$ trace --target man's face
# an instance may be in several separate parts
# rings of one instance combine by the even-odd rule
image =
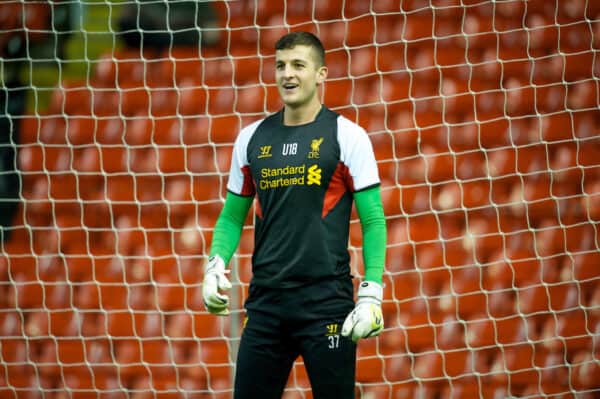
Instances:
[[[317,86],[324,82],[327,72],[326,67],[318,65],[316,61],[316,56],[310,46],[298,45],[290,49],[277,50],[275,63],[276,67],[276,80],[281,98],[286,106],[298,107],[308,103],[317,95]]]

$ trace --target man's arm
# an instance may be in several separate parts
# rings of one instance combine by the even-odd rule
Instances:
[[[372,281],[381,285],[385,262],[387,233],[386,224],[381,197],[381,193],[379,185],[371,188],[354,193],[354,198],[363,233],[363,258],[365,270],[365,281]]]
[[[381,306],[383,298],[382,276],[384,270],[386,242],[386,226],[379,185],[355,193],[354,197],[363,233],[363,255],[365,271],[365,280],[359,285],[358,294],[358,300],[354,309],[346,318],[342,327],[342,335],[350,337],[355,342],[360,339],[378,335],[384,329],[384,324]]]
[[[245,219],[253,200],[252,196],[239,196],[228,191],[223,208],[215,224],[211,246],[210,256],[219,255],[226,265],[229,262],[238,246],[240,240]]]
[[[229,297],[223,293],[232,287],[226,276],[226,265],[233,255],[239,243],[245,219],[253,199],[251,196],[241,196],[228,192],[224,206],[218,218],[214,229],[209,260],[205,266],[203,285],[203,299],[208,312],[218,315],[229,315]]]

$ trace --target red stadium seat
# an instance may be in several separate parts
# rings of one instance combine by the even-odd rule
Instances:
[[[5,3],[0,6],[0,23],[8,29],[15,29],[22,26],[22,19],[23,5],[18,3]]]
[[[24,145],[33,144],[38,142],[41,128],[42,121],[43,119],[37,115],[26,114],[14,119],[19,121],[20,131],[19,144]]]
[[[532,51],[541,51],[547,49],[557,48],[558,44],[558,37],[559,31],[557,25],[549,18],[540,14],[534,14],[526,20],[526,25],[530,30],[529,35],[529,41]]]
[[[466,36],[466,43],[469,48],[496,48],[497,44],[497,35],[495,32],[490,19],[475,13],[475,9],[469,9],[467,14],[464,19],[463,24],[463,29]]]
[[[174,99],[178,109],[172,111],[170,115],[177,113],[181,115],[190,116],[201,115],[205,113],[207,93],[207,90],[200,85],[196,80],[183,79],[177,91],[177,98]]]
[[[125,122],[121,117],[107,116],[103,116],[98,118],[97,119],[96,142],[101,145],[112,144],[121,144],[127,125],[131,122]]]
[[[181,174],[185,171],[185,149],[181,146],[162,146],[157,148],[158,164],[159,171],[164,175],[172,174],[176,175]]]
[[[211,118],[204,116],[193,116],[191,117],[185,117],[180,120],[174,121],[169,131],[164,133],[166,137],[157,138],[157,143],[166,144],[182,144],[190,146],[208,143],[209,125]]]
[[[532,344],[526,343],[513,346],[503,347],[496,355],[491,368],[492,380],[501,384],[524,384],[538,381],[540,372],[535,366],[535,349]]]
[[[401,43],[389,43],[381,42],[386,43],[378,47],[376,55],[376,69],[381,72],[388,73],[393,73],[397,74],[401,71],[406,69],[405,52],[405,45]],[[395,20],[395,17],[391,18]]]
[[[89,87],[83,82],[62,82],[58,88],[53,91],[50,101],[49,108],[49,112],[53,114],[73,116],[72,115],[91,115],[91,93]]]
[[[390,356],[386,356],[384,359],[385,361],[384,375],[387,381],[389,381],[392,383],[397,383],[403,381],[407,381],[411,379],[411,360],[409,356],[405,354],[401,353],[395,353]]]
[[[577,111],[582,110],[590,110],[597,106],[598,99],[597,101],[598,85],[594,80],[589,81],[584,81],[576,82],[569,86],[569,90],[567,98],[567,103],[569,108]]]
[[[114,352],[114,342],[112,345],[108,339],[99,338],[101,339],[90,339],[86,341],[86,353],[85,357],[86,361],[86,366],[90,368],[94,376],[101,377],[108,377],[115,376],[118,370],[118,366],[115,361]]]
[[[569,370],[565,358],[565,354],[563,351],[553,352],[549,352],[545,351],[540,348],[536,348],[536,356],[535,361],[537,366],[541,368],[541,382],[546,386],[549,384],[559,384],[561,385],[568,380]]]
[[[6,311],[0,314],[0,336],[6,339],[11,338],[22,337],[22,327],[21,316],[19,313],[11,311]]]
[[[590,219],[595,220],[600,219],[600,180],[596,180],[591,182],[584,185],[584,194],[581,200],[581,205],[583,206],[584,212]]]
[[[172,218],[178,218],[187,215],[192,215],[195,209],[195,205],[192,201],[191,188],[191,180],[188,178],[175,178],[175,179],[168,181],[165,188],[165,199],[168,203],[169,213]]]
[[[558,311],[565,308],[564,305],[571,289],[568,284],[553,284],[548,286],[540,285],[533,285],[521,288],[517,292],[517,298],[516,305],[519,311],[525,314],[530,314],[549,313],[554,311]]]
[[[198,364],[200,368],[205,369],[211,381],[222,379],[228,380],[231,372],[232,362],[230,358],[230,351],[226,340],[222,339],[218,339],[216,340],[207,340],[200,343],[200,349],[193,352],[189,360],[190,364]]]
[[[108,87],[101,87],[99,88],[93,88],[91,93],[92,101],[92,111],[95,116],[104,118],[118,116],[122,115],[121,99],[122,99],[120,88]]]
[[[347,105],[351,103],[352,90],[353,84],[350,79],[336,79],[334,80],[328,80],[325,84],[325,88],[323,101],[328,107],[333,108],[341,107]]]
[[[441,321],[440,317],[434,314],[428,315],[424,312],[420,313],[408,313],[400,316],[400,328],[402,332],[400,335],[399,348],[406,348],[406,350],[417,351],[430,347],[433,342],[435,342],[435,333],[436,327]]]
[[[57,359],[58,363],[62,365],[64,372],[66,373],[80,369],[85,362],[85,338],[70,337],[68,338],[56,340],[56,345]]]
[[[484,269],[485,273],[483,284],[485,288],[491,285],[500,284],[506,287],[511,287],[515,286],[520,287],[536,282],[541,281],[542,275],[542,264],[540,260],[532,250],[520,248],[512,249],[500,249],[490,260]],[[526,241],[525,235],[521,235],[513,238],[515,241],[520,242]]]
[[[349,51],[342,49],[338,49],[335,47],[326,47],[330,49],[326,54],[326,60],[328,67],[328,79],[333,80],[343,79],[348,78],[350,70],[351,59]],[[334,25],[341,24],[341,22],[334,22],[331,26],[332,29]]]
[[[137,337],[141,326],[140,325],[143,319],[130,311],[119,311],[115,310],[110,312],[107,316],[107,332],[110,337],[117,338],[130,338]]]
[[[433,343],[434,347],[445,352],[454,352],[454,351],[465,347],[465,334],[464,325],[456,320],[456,316],[451,314],[444,317],[438,328],[435,342]],[[463,363],[461,372],[464,371],[464,365]]]
[[[188,79],[198,80],[201,81],[203,74],[202,58],[200,58],[196,49],[191,49],[177,46],[169,49],[169,51],[160,61],[161,74],[166,77],[170,77],[174,78],[175,82],[179,83]]]
[[[548,155],[544,146],[538,145],[528,145],[509,148],[505,148],[494,150],[489,153],[490,172],[493,176],[498,177],[512,175],[516,172],[527,173],[530,180],[538,179],[542,173],[547,173]]]
[[[515,304],[514,291],[511,289],[504,288],[498,285],[492,287],[490,291],[487,293],[488,299],[488,309],[486,309],[486,313],[493,317],[501,318],[502,317],[507,317],[514,314],[515,310]]]
[[[489,203],[489,194],[490,190],[488,184],[477,181],[472,182],[456,183],[451,182],[444,184],[435,200],[436,209],[447,210],[460,209],[464,207],[468,208],[480,208],[486,206],[491,206]]]
[[[261,81],[268,85],[275,85],[275,55],[264,55],[261,59],[262,65],[260,77]]]
[[[595,321],[587,318],[583,312],[576,311],[572,311],[561,315],[561,317],[556,319],[552,317],[548,318],[544,324],[540,337],[542,340],[544,348],[554,351],[559,350],[566,350],[569,355],[576,351],[588,348],[591,348],[592,339],[592,335],[595,331]]]
[[[40,281],[31,281],[21,274],[14,277],[13,288],[15,293],[14,296],[14,304],[11,297],[10,304],[20,308],[41,308],[43,305],[43,286]]]
[[[116,399],[125,399],[127,394],[120,390],[120,385],[114,377],[101,374],[90,374],[87,369],[86,371],[80,369],[72,372],[65,373],[64,377],[61,377],[57,388],[60,393],[56,395],[56,399],[63,399],[60,395],[64,392],[68,392],[69,397],[73,399],[87,399],[96,395],[100,392],[106,392],[111,391],[110,395]]]
[[[585,167],[593,168],[600,156],[600,149],[593,147],[580,147],[575,143],[566,143],[560,145],[556,150],[550,161],[550,167],[553,178],[560,182],[580,182],[583,177]]]
[[[175,376],[176,370],[176,365],[182,363],[184,359],[184,354],[180,347],[170,345],[170,341],[163,338],[158,339],[151,339],[139,341],[122,341],[117,345],[116,354],[116,360],[121,366],[121,373],[126,376],[137,375],[143,375],[147,372],[154,378],[160,379],[165,376]]]
[[[415,360],[414,373],[417,378],[427,379],[432,381],[436,381],[457,376],[463,373],[467,354],[468,353],[465,351],[432,352],[428,351],[417,355]]]
[[[40,142],[46,144],[62,144],[66,143],[66,118],[61,113],[59,116],[49,115],[42,115],[40,118],[40,129],[38,137]]]
[[[589,25],[583,19],[583,14],[581,20],[558,26],[558,33],[560,37],[559,43],[561,51],[572,53],[590,52],[590,44],[593,40],[593,32],[591,32]]]
[[[568,89],[563,83],[554,83],[556,84],[546,85],[540,87],[536,87],[535,96],[536,109],[540,112],[545,113],[553,113],[563,111]]]
[[[461,80],[449,78],[444,78],[441,83],[440,92],[444,109],[450,114],[463,114],[471,112],[475,107],[475,96],[470,93],[471,87],[467,87],[467,84]]]
[[[185,309],[186,303],[186,291],[179,280],[179,279],[170,277],[165,274],[160,274],[155,281],[158,304],[159,309],[164,311],[169,310],[178,310]]]
[[[576,281],[585,286],[594,286],[600,278],[600,271],[597,266],[600,261],[600,252],[593,248],[592,250],[573,254],[571,259],[566,257],[562,268],[561,277],[564,281]]]
[[[235,57],[233,61],[234,79],[234,83],[238,85],[246,85],[251,84],[253,85],[261,83],[261,69],[263,66],[262,58],[256,54],[256,50],[247,52],[247,54],[240,54]]]
[[[142,115],[150,115],[150,89],[143,86],[129,84],[122,87],[120,91],[120,99],[121,113],[126,116],[131,117]]]
[[[545,141],[563,141],[572,140],[574,137],[571,118],[569,113],[553,113],[555,114],[541,116],[536,127],[531,130],[530,138],[532,142]],[[562,100],[560,103],[564,103]]]
[[[194,174],[207,174],[216,172],[217,167],[216,162],[215,148],[211,145],[202,145],[200,146],[192,146],[186,148],[186,170]]]
[[[376,55],[375,49],[370,47],[363,47],[356,49],[350,50],[349,56],[350,64],[350,72],[349,76],[352,78],[368,77],[368,75],[373,75],[376,71],[375,65]]]
[[[230,114],[234,112],[235,98],[235,88],[231,87],[224,87],[213,88],[209,88],[207,92],[207,107],[208,113],[212,115],[221,114]]]
[[[228,143],[232,143],[236,138],[239,132],[242,128],[242,122],[239,116],[235,115],[216,115],[210,119],[208,133],[208,137],[211,143],[223,144]]]
[[[456,381],[458,382],[452,383],[450,387],[445,387],[441,393],[441,397],[447,398],[462,399],[478,398],[485,399],[493,399],[495,394],[496,387],[482,381],[474,382],[470,382]],[[502,395],[500,391],[498,397]]]
[[[593,52],[587,51],[578,51],[570,48],[565,51],[564,58],[563,67],[561,71],[564,75],[564,79],[570,82],[584,79],[594,75],[594,63],[592,60],[593,56]]]
[[[178,102],[182,96],[184,91],[180,88],[164,87],[160,87],[156,88],[151,88],[149,92],[149,111],[151,116],[160,118],[163,117],[175,115],[179,109]],[[198,99],[200,104],[201,97],[199,97]]]
[[[251,85],[236,89],[237,96],[235,101],[234,110],[242,114],[256,114],[265,112],[267,108],[266,101],[266,89],[260,85]]]
[[[384,367],[384,359],[378,356],[374,353],[370,354],[361,352],[360,348],[357,354],[356,373],[356,378],[357,382],[361,382],[365,383],[372,382],[379,380],[383,374]]]
[[[9,382],[11,376],[17,376],[32,370],[27,370],[26,364],[28,361],[28,350],[26,341],[22,337],[10,339],[7,337],[2,337],[0,350],[7,373]]]
[[[534,113],[535,97],[535,90],[527,81],[516,78],[509,78],[504,85],[504,89],[506,90],[506,110],[508,115],[512,117],[520,117]]]
[[[527,339],[527,331],[533,326],[529,326],[530,321],[517,316],[513,316],[498,318],[490,318],[486,315],[482,315],[479,319],[476,315],[466,323],[466,341],[469,346],[483,348],[501,344],[504,345],[514,344]]]
[[[581,350],[574,355],[571,363],[572,371],[570,381],[576,389],[583,391],[590,388],[592,391],[598,387],[597,383],[600,378],[600,367],[597,363],[598,357],[598,351],[594,352],[590,352],[589,350]]]
[[[480,314],[486,312],[488,308],[488,296],[482,290],[481,276],[479,270],[471,267],[467,269],[454,270],[451,278],[444,284],[440,293],[439,306],[442,311],[450,315],[458,315],[465,317],[475,314]]]

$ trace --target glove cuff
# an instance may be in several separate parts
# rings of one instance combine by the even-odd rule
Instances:
[[[224,273],[225,271],[225,264],[223,259],[218,255],[214,255],[209,257],[208,261],[205,265],[205,274],[212,273]]]
[[[358,301],[365,300],[373,300],[377,302],[375,303],[381,304],[383,296],[383,290],[382,285],[371,281],[363,281],[360,285],[358,291]]]

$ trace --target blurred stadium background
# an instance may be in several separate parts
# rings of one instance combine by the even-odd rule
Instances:
[[[4,1],[0,3],[1,88],[0,93],[0,218],[3,239],[0,254],[0,398],[86,399],[91,398],[228,398],[250,270],[253,221],[249,218],[234,264],[234,313],[227,320],[208,315],[201,303],[202,268],[213,224],[223,200],[232,143],[240,127],[280,107],[273,79],[274,41],[287,30],[309,30],[319,35],[326,46],[330,75],[323,94],[325,104],[361,124],[370,134],[379,162],[389,235],[384,308],[387,328],[380,337],[359,344],[357,397],[366,399],[437,398],[600,398],[600,258],[598,232],[600,213],[600,129],[599,94],[600,2],[593,0],[346,0],[342,1],[252,0],[201,2],[162,2],[123,0]],[[291,377],[284,398],[312,398],[300,360]],[[349,246],[356,275],[362,273],[360,226],[354,216]]]

